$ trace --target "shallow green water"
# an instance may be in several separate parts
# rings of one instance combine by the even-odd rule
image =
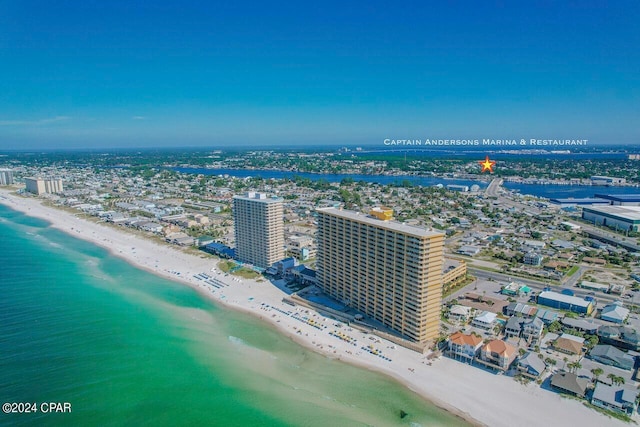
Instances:
[[[249,316],[218,307],[187,287],[134,268],[100,248],[50,228],[46,222],[25,216],[0,205],[0,397],[0,402],[71,402],[72,414],[0,414],[0,425],[148,425],[161,426],[188,425],[255,426],[446,425],[465,425],[461,421],[425,402],[398,384],[380,375],[331,360],[302,348]],[[400,420],[400,410],[410,414]]]

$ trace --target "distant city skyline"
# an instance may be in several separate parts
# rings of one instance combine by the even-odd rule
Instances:
[[[640,28],[636,23],[640,4],[632,1],[606,2],[584,1],[573,4],[486,2],[411,2],[392,7],[387,1],[276,4],[240,1],[196,5],[160,1],[147,5],[122,1],[104,2],[69,2],[61,5],[35,1],[11,1],[0,4],[0,149],[44,149],[203,146],[210,147],[332,145],[380,145],[387,139],[467,138],[588,139],[590,144],[640,144]]]

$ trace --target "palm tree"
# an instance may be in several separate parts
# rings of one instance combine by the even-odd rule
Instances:
[[[564,364],[563,370],[566,370],[567,365],[568,357],[564,356],[566,357],[563,358]]]
[[[570,372],[575,372],[582,367],[581,363],[578,361],[576,361],[569,364],[568,365],[569,369],[570,367]]]
[[[615,374],[611,373],[606,377],[609,378],[614,385],[620,385],[625,383],[625,379],[624,378],[620,376],[616,376]]]
[[[595,368],[591,370],[591,372],[595,378],[595,382],[597,382],[599,378],[599,376],[603,374],[604,373],[603,369],[599,368]]]

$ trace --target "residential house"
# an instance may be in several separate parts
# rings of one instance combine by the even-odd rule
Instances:
[[[598,382],[594,390],[591,401],[593,405],[609,410],[629,415],[633,415],[637,408],[636,400],[638,395],[638,390],[626,386],[616,385],[609,385],[599,382]]]
[[[485,344],[481,349],[481,358],[486,364],[498,369],[506,371],[517,356],[517,349],[513,345],[501,340],[493,340]]]
[[[481,329],[490,330],[493,326],[497,317],[496,313],[492,313],[487,311],[484,311],[474,319],[471,326],[477,327]]]
[[[462,322],[466,322],[469,318],[471,313],[471,307],[456,304],[456,305],[451,306],[450,310],[448,315],[449,319],[458,321]]]
[[[520,358],[517,363],[517,369],[523,374],[527,376],[532,378],[536,378],[540,376],[544,371],[546,369],[546,365],[543,360],[539,358],[537,354],[533,352],[528,352]]]
[[[508,316],[512,316],[516,315],[520,317],[526,318],[530,318],[535,316],[538,311],[536,307],[521,303],[515,303],[515,302],[506,306],[504,312]]]
[[[621,303],[617,302],[603,307],[600,317],[603,320],[615,323],[620,324],[624,323],[629,315],[630,311],[629,309],[623,307]]]
[[[462,358],[471,361],[475,358],[483,342],[480,336],[472,334],[464,334],[461,332],[456,332],[449,337],[448,344],[448,351],[450,356],[456,358]]]
[[[533,344],[538,342],[542,336],[544,328],[544,323],[538,318],[535,318],[524,321],[522,324],[522,336],[528,343]]]
[[[564,333],[554,342],[553,346],[555,350],[568,354],[581,354],[584,344],[584,338]]]
[[[598,344],[589,352],[589,358],[595,361],[622,369],[627,370],[633,369],[635,362],[634,357],[626,353],[611,345],[605,344]]]
[[[590,334],[595,334],[600,326],[600,324],[596,323],[592,320],[579,319],[577,318],[564,317],[561,321],[562,324],[567,327],[572,329]]]
[[[522,330],[522,324],[525,320],[523,318],[512,316],[508,320],[505,326],[504,332],[506,337],[511,338],[519,338]]]
[[[528,265],[539,266],[541,265],[543,258],[543,256],[538,253],[534,251],[528,251],[524,256],[523,260],[524,264]]]
[[[536,318],[540,319],[545,325],[548,325],[552,323],[557,320],[559,316],[557,312],[552,310],[542,309],[538,309],[536,313]]]
[[[640,351],[640,334],[634,329],[622,326],[602,326],[598,329],[597,333],[600,343],[605,344],[610,344],[624,350]]]
[[[575,396],[584,397],[589,383],[587,379],[578,377],[575,373],[561,372],[554,375],[551,379],[551,384],[552,388],[560,392],[570,394]]]

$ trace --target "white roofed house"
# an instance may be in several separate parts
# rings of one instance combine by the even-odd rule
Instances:
[[[622,325],[629,315],[630,311],[619,303],[613,303],[603,307],[600,317],[604,320]]]
[[[490,330],[494,326],[497,316],[496,314],[490,312],[484,311],[474,319],[472,323],[472,326],[487,330]]]
[[[450,320],[456,320],[462,322],[466,322],[470,316],[471,312],[471,307],[463,306],[458,304],[451,306],[448,316]]]

